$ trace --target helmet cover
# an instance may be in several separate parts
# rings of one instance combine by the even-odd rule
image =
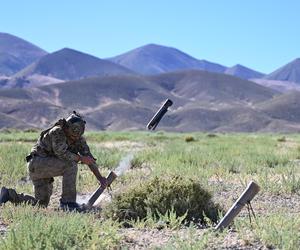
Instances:
[[[78,137],[82,136],[85,130],[85,126],[86,122],[82,117],[83,116],[79,115],[76,111],[72,111],[74,112],[66,119],[68,130],[68,132],[72,135],[70,136]]]

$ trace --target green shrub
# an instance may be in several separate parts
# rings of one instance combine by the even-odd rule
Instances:
[[[295,158],[299,160],[300,158],[300,146],[297,146],[296,151],[296,157]]]
[[[195,141],[195,138],[192,136],[188,136],[186,137],[185,138],[185,142],[191,142]]]
[[[137,168],[141,168],[143,163],[144,163],[142,159],[137,157],[135,157],[131,162],[131,167],[132,169]]]
[[[179,217],[186,215],[185,222],[195,221],[196,222],[205,223],[205,215],[214,222],[216,222],[218,214],[219,206],[214,204],[211,200],[211,194],[202,187],[200,183],[192,179],[182,177],[177,175],[170,177],[162,178],[155,177],[144,183],[138,183],[130,188],[116,195],[111,203],[105,208],[104,213],[107,216],[120,221],[134,220],[138,220],[146,218],[150,214],[158,219],[170,211],[174,212]]]
[[[286,137],[284,136],[281,137],[276,140],[279,142],[286,142]]]
[[[217,135],[215,134],[207,134],[207,137],[212,138],[217,137]]]

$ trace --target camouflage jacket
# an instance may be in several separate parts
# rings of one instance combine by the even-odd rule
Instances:
[[[90,156],[94,158],[90,151],[89,147],[86,142],[86,140],[82,137],[75,142],[71,142],[66,136],[61,126],[55,126],[47,130],[42,132],[40,137],[37,142],[32,148],[31,153],[32,154],[44,157],[49,156],[55,156],[62,160],[71,161],[76,161],[78,153],[85,156]]]

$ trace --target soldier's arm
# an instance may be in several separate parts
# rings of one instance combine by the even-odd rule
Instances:
[[[106,178],[102,176],[99,170],[98,165],[97,165],[94,157],[91,153],[89,147],[86,142],[86,141],[82,136],[80,143],[81,144],[79,152],[82,158],[83,157],[87,156],[90,157],[95,161],[90,164],[87,164],[89,168],[95,176],[99,182],[100,182],[102,186],[106,186],[107,185],[106,180]]]
[[[49,134],[51,137],[52,145],[52,149],[54,153],[59,159],[68,161],[72,162],[73,161],[78,162],[80,159],[79,155],[76,154],[71,152],[68,150],[67,139],[62,129],[58,127],[57,128],[53,128],[49,133]]]
[[[106,178],[102,176],[96,163],[88,165],[89,169],[90,169],[97,179],[101,184],[103,186],[107,186],[107,182]]]
[[[84,137],[81,137],[78,144],[79,144],[79,154],[83,156],[88,156],[94,159],[95,161],[96,159],[92,154],[90,151],[90,149]]]

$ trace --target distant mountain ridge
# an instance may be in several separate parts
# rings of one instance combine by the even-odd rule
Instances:
[[[36,46],[18,37],[11,35],[7,33],[0,33],[0,74],[9,76],[15,73],[43,56],[47,54],[47,52]]]
[[[123,67],[110,62],[106,61],[85,53],[68,48],[65,48],[47,55],[39,59],[38,61],[21,71],[18,75],[23,76],[35,74],[50,76],[60,79],[67,80],[72,80],[90,77],[112,75],[117,74],[121,74],[132,73],[131,71]]]
[[[137,48],[120,55],[107,59],[119,64],[143,75],[153,75],[157,74],[183,70],[190,70],[194,69],[207,71],[210,72],[222,73],[232,75],[243,79],[260,78],[264,76],[265,74],[259,72],[238,64],[230,68],[222,65],[204,60],[199,60],[175,48],[154,44],[150,44]]]
[[[149,44],[144,46],[137,48],[123,54],[107,59],[113,62],[121,65],[141,74],[148,75],[163,73],[180,70],[191,69],[197,69],[206,70],[212,72],[217,72],[221,73],[227,68],[219,64],[214,63],[204,60],[199,60],[177,49],[170,47],[163,46],[154,44]]]
[[[226,69],[223,73],[231,75],[244,79],[263,78],[261,77],[265,76],[265,74],[258,72],[239,64],[238,64]]]
[[[298,58],[281,67],[273,72],[269,74],[264,77],[265,79],[274,80],[287,81],[296,83],[300,83],[300,58]]]
[[[90,77],[114,75],[133,74],[133,72],[126,68],[108,61],[100,59],[91,55],[67,48],[57,51],[46,55],[14,75],[7,85],[13,87],[36,86],[36,81],[47,81],[50,83],[55,83],[68,80],[77,80]]]
[[[229,68],[220,64],[203,60],[199,60],[175,48],[154,44],[149,44],[132,50],[120,55],[105,60],[71,49],[65,48],[47,55],[47,52],[28,42],[15,36],[5,33],[0,33],[0,77],[6,76],[12,76],[12,79],[0,79],[0,87],[28,87],[49,84],[59,82],[66,80],[73,80],[96,76],[113,75],[127,73],[136,73],[144,75],[151,75],[176,71],[195,69],[232,75],[244,79],[264,79],[285,82],[300,83],[300,58],[296,59],[290,63],[267,75],[238,64]],[[287,83],[287,89],[293,88],[293,84]],[[114,66],[105,64],[108,61],[115,63]],[[266,82],[266,86],[274,86]],[[122,67],[117,70],[115,66]],[[264,84],[263,80],[258,82]],[[274,88],[282,88],[276,86]],[[36,62],[29,66],[27,65]],[[285,89],[284,84],[282,89]]]

